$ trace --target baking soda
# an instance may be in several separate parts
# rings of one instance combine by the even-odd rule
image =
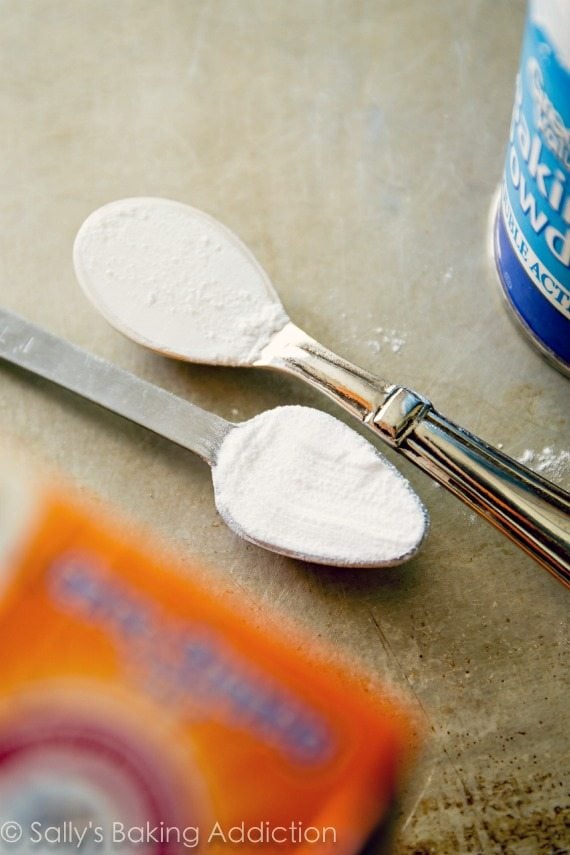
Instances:
[[[242,536],[287,554],[301,554],[312,560],[340,565],[378,566],[398,563],[418,550],[428,524],[425,509],[405,479],[370,443],[343,423],[320,411],[298,406],[287,406],[267,411],[233,429],[223,441],[213,472],[217,509]]]

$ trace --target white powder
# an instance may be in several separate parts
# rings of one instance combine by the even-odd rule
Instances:
[[[310,560],[326,564],[372,566],[395,564],[412,555],[418,548],[426,531],[427,519],[426,511],[408,483],[388,461],[364,438],[328,414],[306,407],[288,406],[267,411],[231,430],[223,442],[213,472],[217,509],[236,531],[246,538],[286,554],[301,554]]]
[[[563,449],[557,452],[549,446],[545,446],[541,451],[536,451],[527,449],[517,458],[519,462],[538,473],[545,474],[559,478],[564,477],[570,470],[570,450]]]
[[[83,224],[75,241],[74,260],[78,278],[87,295],[111,323],[139,342],[170,355],[198,362],[225,364],[246,364],[254,361],[273,333],[286,325],[288,318],[265,273],[247,248],[226,228],[202,212],[178,202],[153,198],[133,198],[111,203],[95,211]]]
[[[386,345],[394,353],[398,353],[406,342],[405,338],[394,329],[390,330],[380,326],[374,329],[374,332],[380,334],[378,338],[372,339],[367,342],[368,345],[374,353],[380,353]]]

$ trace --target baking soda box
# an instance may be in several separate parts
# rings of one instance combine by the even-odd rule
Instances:
[[[9,471],[0,452],[0,851],[172,854],[190,850],[207,853],[356,853],[386,814],[415,742],[414,724],[401,703],[325,651],[316,649],[275,615],[259,624],[259,611],[229,593],[216,575],[165,553],[144,535],[125,536],[119,523],[47,477]]]

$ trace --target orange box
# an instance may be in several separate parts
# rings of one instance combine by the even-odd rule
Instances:
[[[201,567],[193,575],[144,537],[125,538],[118,523],[77,498],[73,491],[24,482],[19,472],[17,479],[0,478],[0,826],[35,845],[99,847],[98,851],[159,853],[210,852],[356,853],[388,809],[415,737],[409,713],[389,695],[326,650],[316,650],[304,635],[284,631],[282,618],[263,615],[263,626],[252,606],[231,595]]]

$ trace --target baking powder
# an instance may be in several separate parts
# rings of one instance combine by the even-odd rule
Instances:
[[[523,330],[544,355],[565,373],[570,374],[570,3],[566,0],[530,0],[504,171],[494,229],[494,250],[499,278],[507,304]]]
[[[225,364],[247,364],[253,362],[274,333],[282,328],[289,320],[266,274],[249,251],[229,230],[207,215],[182,203],[158,198],[134,198],[113,202],[92,213],[79,230],[74,247],[74,260],[79,282],[91,300],[110,322],[139,342],[168,354],[198,362]]]

